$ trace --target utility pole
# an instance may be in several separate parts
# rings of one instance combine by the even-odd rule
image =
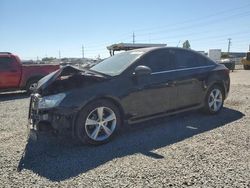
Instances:
[[[180,39],[177,45],[178,48],[181,41]]]
[[[133,31],[133,45],[135,42],[135,35]]]
[[[233,39],[229,38],[228,39],[228,53],[229,55],[231,44],[232,46],[231,40]]]
[[[59,60],[61,60],[61,53],[59,49]]]
[[[82,59],[84,59],[84,45],[82,45]]]

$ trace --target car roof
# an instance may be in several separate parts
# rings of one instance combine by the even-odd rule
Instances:
[[[175,49],[189,51],[197,52],[191,49],[189,49],[178,47],[148,47],[146,48],[140,48],[132,50],[129,51],[138,52],[142,52],[146,53],[152,51],[162,49]]]
[[[149,47],[147,48],[141,48],[133,50],[130,50],[130,52],[142,52],[143,54],[144,55],[145,55],[153,51],[163,49],[176,50],[180,50],[189,52],[193,52],[193,53],[204,57],[208,59],[210,59],[207,56],[201,53],[200,53],[197,51],[190,49],[179,47]]]

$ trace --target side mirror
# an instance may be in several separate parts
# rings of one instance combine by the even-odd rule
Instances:
[[[137,76],[143,76],[150,75],[152,71],[149,67],[142,65],[140,65],[136,67],[135,70],[134,74]]]

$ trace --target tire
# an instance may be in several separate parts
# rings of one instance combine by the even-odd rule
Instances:
[[[205,98],[204,112],[208,114],[216,114],[223,108],[224,100],[224,93],[222,87],[221,87],[217,85],[213,85],[208,91]],[[215,98],[216,100],[216,101],[214,100]]]
[[[95,102],[91,103],[85,107],[79,112],[76,122],[76,134],[79,140],[84,144],[100,145],[108,142],[113,138],[115,134],[119,129],[122,121],[121,120],[121,116],[118,107],[112,103],[107,100],[100,100]],[[106,119],[107,121],[104,120]]]
[[[39,79],[33,79],[29,81],[28,81],[26,85],[26,92],[29,94],[33,93],[36,88],[37,84],[37,81],[38,83]]]

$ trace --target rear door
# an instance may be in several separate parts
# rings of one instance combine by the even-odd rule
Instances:
[[[21,75],[21,70],[17,63],[15,58],[10,55],[0,55],[0,89],[4,89],[15,88],[19,86],[19,83]]]
[[[176,73],[177,81],[176,79],[177,95],[177,101],[176,101],[178,109],[195,106],[200,104],[202,102],[204,95],[205,90],[204,89],[204,82],[210,70],[212,69],[213,65],[209,63],[208,59],[200,54],[194,52],[189,50],[181,49],[176,49],[175,51],[176,67],[177,65]]]

